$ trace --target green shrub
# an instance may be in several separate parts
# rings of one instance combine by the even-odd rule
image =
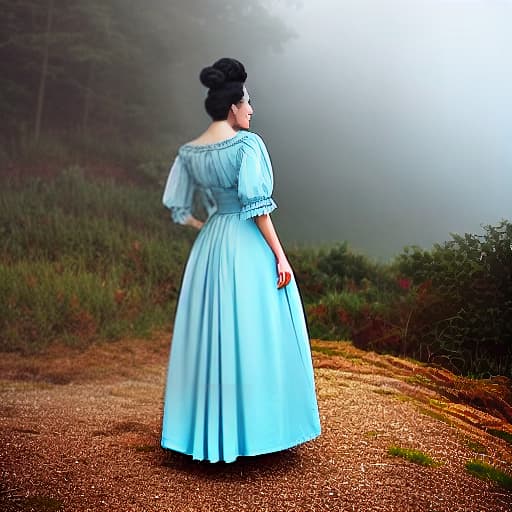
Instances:
[[[428,353],[428,359],[463,373],[478,375],[512,375],[512,224],[504,220],[495,226],[484,226],[484,235],[467,234],[463,236],[452,234],[453,241],[435,245],[431,252],[416,248],[408,248],[397,258],[395,265],[399,272],[412,280],[414,286],[419,287],[428,284],[429,289],[417,302],[415,322],[411,325],[410,336],[422,341]],[[413,356],[417,355],[411,346]]]
[[[443,366],[455,372],[478,377],[497,375],[512,376],[512,224],[504,220],[496,226],[485,226],[483,235],[452,235],[453,240],[433,246],[432,250],[425,250],[418,247],[408,247],[389,264],[378,264],[361,255],[352,253],[345,243],[328,248],[302,248],[290,252],[308,315],[309,326],[312,337],[326,339],[350,339],[360,348],[406,356]]]

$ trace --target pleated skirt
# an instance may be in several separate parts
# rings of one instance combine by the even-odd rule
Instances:
[[[213,215],[199,233],[193,245],[185,269],[176,311],[165,390],[161,445],[165,448],[191,455],[198,460],[233,462],[238,456],[256,455],[286,449],[314,438],[321,434],[309,340],[300,296],[294,279],[285,287],[277,290],[276,258],[253,220],[240,220],[238,213]]]

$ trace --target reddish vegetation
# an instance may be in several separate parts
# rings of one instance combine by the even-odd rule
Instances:
[[[362,348],[370,347],[374,347],[380,351],[387,352],[394,352],[399,350],[401,340],[400,333],[396,326],[384,319],[377,316],[367,318],[365,323],[354,330],[352,337],[355,345]]]
[[[411,284],[411,283],[410,279],[405,278],[402,278],[398,279],[398,284],[401,289],[407,290],[410,288]]]
[[[128,170],[126,166],[114,163],[94,162],[51,162],[45,161],[45,164],[7,166],[2,169],[2,174],[7,177],[11,177],[17,179],[37,178],[45,180],[49,180],[54,178],[61,173],[62,169],[75,165],[79,165],[85,176],[95,179],[112,180],[118,183],[125,183],[135,185],[148,185],[148,177],[137,172]]]

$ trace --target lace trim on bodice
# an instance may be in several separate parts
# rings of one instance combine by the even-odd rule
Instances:
[[[228,139],[214,143],[197,145],[188,143],[181,146],[179,152],[200,152],[207,151],[215,149],[221,149],[233,146],[237,144],[247,138],[251,132],[244,130],[239,130],[236,135]]]

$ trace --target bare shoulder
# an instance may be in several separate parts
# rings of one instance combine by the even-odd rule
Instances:
[[[205,132],[200,135],[194,139],[193,139],[185,144],[190,145],[201,145],[208,144],[212,143],[212,137],[206,132]]]
[[[194,139],[187,143],[187,145],[194,146],[198,146],[211,145],[224,142],[231,139],[237,135],[237,131],[233,130],[207,130]]]

